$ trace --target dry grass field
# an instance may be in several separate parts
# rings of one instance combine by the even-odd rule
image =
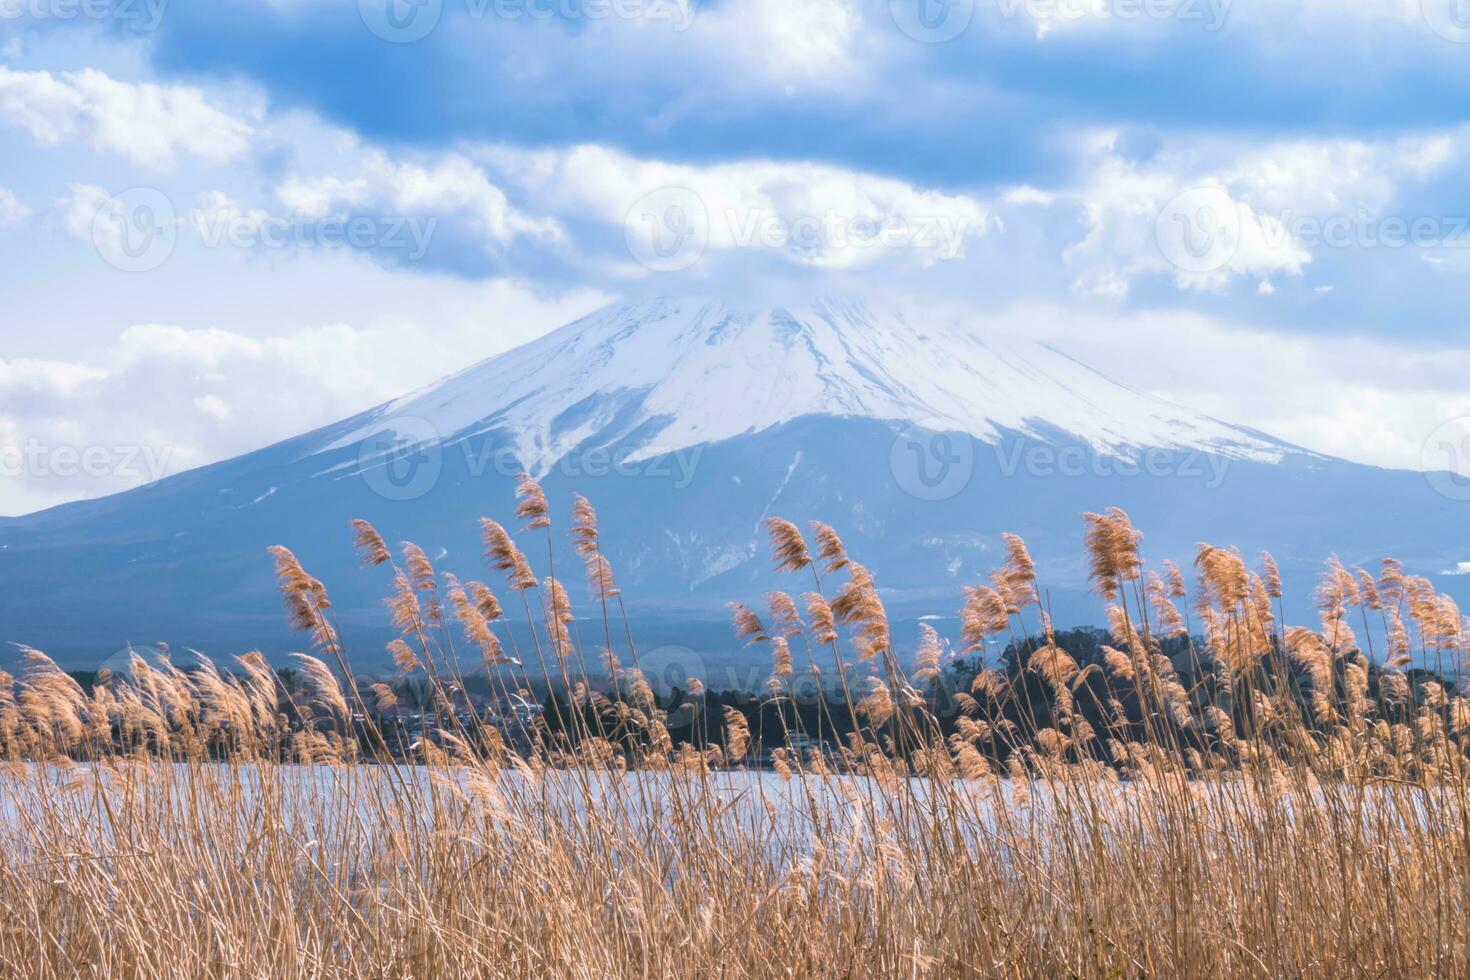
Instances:
[[[1454,604],[1389,560],[1372,574],[1328,565],[1311,628],[1283,624],[1274,563],[1202,546],[1190,589],[1179,569],[1144,567],[1137,533],[1121,511],[1084,516],[1084,543],[1112,642],[1086,664],[1056,645],[1024,543],[1008,536],[1005,566],[965,594],[961,654],[1003,637],[1025,656],[981,666],[937,707],[946,649],[932,632],[900,662],[877,585],[828,528],[770,521],[777,570],[799,586],[735,608],[736,629],[773,667],[765,693],[788,737],[761,736],[741,711],[722,711],[718,739],[681,738],[642,673],[589,504],[578,499],[569,530],[601,606],[577,620],[553,567],[551,512],[539,486],[522,483],[523,539],[548,548],[544,572],[498,524],[485,524],[487,562],[503,587],[439,576],[418,548],[391,551],[368,524],[355,528],[366,564],[391,568],[399,673],[432,691],[433,732],[402,750],[382,721],[402,694],[394,680],[357,679],[336,635],[327,589],[282,548],[275,555],[289,614],[315,647],[295,662],[305,687],[295,692],[256,654],[224,666],[144,663],[85,688],[33,650],[21,678],[0,678],[0,975],[29,977],[606,976],[1401,977],[1470,975],[1470,704],[1442,677],[1409,665],[1459,665],[1466,626]],[[811,738],[790,702],[797,674],[816,669],[821,650],[841,740]],[[506,701],[552,691],[547,712],[477,718],[464,707],[467,671],[487,672]],[[533,649],[508,649],[512,616],[535,624]],[[604,644],[584,651],[569,626],[591,620]]]

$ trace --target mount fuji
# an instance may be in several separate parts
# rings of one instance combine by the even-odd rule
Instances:
[[[1120,385],[1048,346],[982,337],[962,327],[836,299],[754,310],[720,300],[667,298],[614,305],[418,392],[301,437],[125,493],[0,522],[0,638],[42,647],[71,668],[96,666],[126,644],[164,641],[220,655],[256,648],[278,655],[301,645],[285,628],[265,547],[285,543],[328,585],[348,648],[367,665],[381,665],[390,627],[379,600],[389,584],[373,570],[358,569],[347,521],[366,517],[391,541],[412,540],[461,578],[487,578],[479,556],[477,519],[484,515],[513,528],[515,475],[532,472],[564,515],[573,491],[588,496],[599,511],[603,543],[645,645],[677,644],[703,659],[739,656],[725,629],[723,603],[774,588],[761,523],[767,515],[829,522],[876,575],[894,618],[953,613],[963,585],[982,581],[998,560],[1000,532],[1015,531],[1029,542],[1058,625],[1096,623],[1102,611],[1088,594],[1078,514],[1121,505],[1146,534],[1146,556],[1188,562],[1197,540],[1273,551],[1303,616],[1320,563],[1335,551],[1349,564],[1393,555],[1432,578],[1470,558],[1463,503],[1438,493],[1421,473],[1374,468],[1324,456]],[[576,562],[562,531],[552,528],[559,568]],[[1447,575],[1435,583],[1459,598],[1461,579]],[[545,543],[522,544],[545,561]]]

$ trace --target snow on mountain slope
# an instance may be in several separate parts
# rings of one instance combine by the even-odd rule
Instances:
[[[332,439],[321,451],[344,448],[386,431],[430,432],[447,442],[492,430],[508,432],[522,461],[538,474],[587,440],[640,439],[644,457],[758,432],[805,415],[873,418],[961,432],[992,443],[1007,429],[1045,440],[1063,432],[1106,455],[1129,455],[1140,449],[1202,450],[1232,458],[1272,462],[1297,449],[1253,431],[1235,427],[1112,381],[1049,347],[1023,341],[982,338],[959,326],[905,319],[900,313],[877,314],[858,302],[831,300],[745,312],[719,300],[665,298],[612,306],[371,413],[368,422]]]
[[[736,661],[751,656],[728,631],[725,601],[760,595],[775,585],[761,520],[769,516],[828,522],[878,576],[894,617],[952,612],[962,585],[982,582],[1003,556],[1002,530],[1022,534],[1047,583],[1047,603],[1060,626],[1098,623],[1100,612],[1080,549],[1081,513],[1122,506],[1145,534],[1149,559],[1189,563],[1200,540],[1276,554],[1297,621],[1314,615],[1312,589],[1327,555],[1367,565],[1390,553],[1468,606],[1470,576],[1447,573],[1466,560],[1463,502],[1441,492],[1420,473],[1378,469],[1305,452],[1116,384],[1053,350],[837,301],[749,311],[715,301],[661,300],[615,306],[406,398],[320,430],[130,492],[0,523],[0,639],[27,642],[82,668],[139,637],[219,654],[254,648],[279,656],[299,649],[300,637],[287,629],[267,547],[285,543],[327,584],[351,655],[387,671],[381,652],[395,634],[381,604],[384,577],[360,569],[348,521],[369,519],[392,541],[415,541],[428,550],[439,570],[469,580],[487,575],[475,532],[482,517],[516,526],[515,473],[526,464],[540,476],[557,515],[578,492],[595,503],[604,532],[600,543],[625,593],[638,637]],[[1153,449],[1210,454],[1175,467],[1018,465],[1042,444],[1069,451],[1084,443],[1115,457]],[[937,440],[927,456],[899,432],[909,424],[969,432],[998,451],[963,453],[964,440]],[[596,448],[654,457],[654,466],[563,465]],[[575,574],[568,583],[575,609],[594,609]],[[430,441],[456,444],[451,452],[416,452]],[[570,549],[560,529],[546,540],[556,549]]]

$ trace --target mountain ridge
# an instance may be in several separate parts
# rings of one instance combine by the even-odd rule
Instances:
[[[415,540],[445,573],[496,583],[478,554],[478,520],[485,516],[515,528],[515,477],[524,466],[537,474],[561,514],[575,492],[589,497],[600,512],[606,553],[641,630],[709,658],[745,656],[724,627],[724,603],[781,587],[766,561],[762,517],[831,523],[874,573],[895,620],[956,610],[963,585],[983,582],[1001,556],[1000,532],[1019,532],[1032,548],[1058,626],[1096,624],[1101,617],[1082,558],[1080,513],[1121,505],[1145,534],[1146,557],[1190,563],[1198,540],[1275,552],[1301,618],[1312,616],[1310,593],[1323,561],[1335,551],[1350,565],[1393,555],[1432,579],[1470,557],[1454,533],[1463,505],[1435,494],[1422,474],[1368,467],[1311,452],[1118,385],[1060,351],[1003,339],[981,343],[949,328],[844,305],[747,311],[717,301],[667,299],[615,305],[395,401],[272,446],[118,495],[0,522],[0,617],[9,635],[78,666],[95,665],[130,639],[227,654],[257,648],[276,656],[301,647],[284,625],[266,546],[287,544],[327,586],[355,657],[376,665],[392,632],[381,603],[390,583],[358,567],[347,523],[364,517],[393,541]],[[559,568],[576,566],[558,514],[552,535]],[[1439,577],[1440,588],[1469,600],[1470,576]],[[588,609],[580,583],[568,582],[578,607]],[[970,392],[962,383],[977,376],[990,384]]]
[[[1113,381],[1049,345],[977,336],[949,323],[912,324],[900,313],[875,314],[864,302],[823,299],[803,307],[734,308],[718,299],[662,297],[641,302],[613,304],[553,333],[366,413],[371,422],[339,436],[323,448],[337,449],[377,434],[373,426],[391,427],[395,415],[427,424],[443,442],[500,426],[510,430],[530,472],[540,475],[563,453],[614,424],[625,426],[619,437],[657,420],[658,450],[669,451],[770,428],[803,415],[861,417],[942,427],[994,442],[1003,428],[1040,436],[1037,419],[1108,453],[1145,448],[1206,449],[1226,455],[1265,458],[1306,451],[1245,427],[1231,425]],[[1050,404],[1040,405],[1031,391],[1041,391]],[[735,411],[739,394],[752,394]]]

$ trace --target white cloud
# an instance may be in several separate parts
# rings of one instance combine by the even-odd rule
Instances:
[[[12,191],[0,186],[0,229],[18,224],[26,219],[31,213],[29,208],[20,201]]]
[[[201,91],[193,87],[117,81],[98,70],[89,68],[56,76],[47,71],[24,72],[0,66],[0,117],[28,131],[37,142],[46,145],[85,139],[98,149],[115,152],[145,167],[164,169],[173,165],[180,151],[211,163],[229,162],[242,156],[248,147],[252,129],[248,124],[209,105]]]
[[[961,260],[983,252],[988,274],[1034,297],[1036,269],[1076,282],[1069,310],[1028,310],[1007,322],[1018,333],[1054,334],[1062,348],[1128,382],[1331,454],[1394,466],[1419,466],[1426,438],[1446,419],[1470,412],[1462,380],[1470,368],[1465,350],[1424,351],[1385,340],[1322,340],[1188,314],[1102,316],[1146,276],[1192,291],[1242,285],[1287,307],[1295,279],[1311,268],[1315,249],[1295,238],[1292,217],[1401,209],[1410,190],[1454,172],[1470,143],[1463,129],[1378,140],[1260,140],[1160,133],[1143,157],[1112,133],[1077,136],[1080,179],[1073,186],[1003,188],[995,200],[829,164],[752,159],[702,165],[645,158],[597,144],[538,150],[466,146],[423,152],[373,145],[306,112],[259,112],[200,88],[121,79],[92,69],[56,73],[0,68],[0,124],[18,127],[40,143],[89,145],[145,167],[176,170],[156,180],[194,221],[233,221],[260,226],[284,208],[307,220],[352,214],[430,216],[491,249],[530,238],[599,264],[594,276],[646,275],[626,259],[602,262],[610,235],[621,254],[627,216],[650,190],[687,187],[709,212],[709,249],[734,265],[768,256],[801,272],[801,288],[821,289],[823,273],[857,270],[877,289],[905,282],[903,274],[877,268],[884,257],[922,266],[949,262],[953,281],[973,272]],[[71,191],[46,218],[85,242],[98,293],[87,297],[88,337],[77,360],[0,360],[0,444],[167,446],[172,470],[220,459],[349,415],[585,311],[594,296],[542,302],[502,284],[485,287],[492,298],[447,325],[427,294],[468,291],[480,285],[376,268],[367,260],[342,273],[354,256],[236,255],[181,246],[171,264],[146,278],[113,275],[91,252],[96,214],[109,197],[96,170],[45,175]],[[875,80],[864,14],[846,0],[752,0],[707,7],[683,36],[662,25],[617,21],[556,35],[573,50],[599,43],[598,31],[623,31],[643,56],[681,46],[678,59],[708,57],[729,83],[715,101],[755,88],[824,90],[836,102]],[[1159,217],[1181,190],[1209,187],[1239,216],[1240,229],[1219,268],[1181,269],[1159,248]],[[68,480],[53,475],[0,484],[0,513],[15,499],[44,502],[123,489],[135,479]],[[223,309],[254,322],[225,329],[117,325],[154,317],[194,327],[218,322]],[[15,194],[0,188],[0,226],[24,221],[29,211]],[[34,203],[54,199],[58,191],[33,177],[15,188]],[[896,233],[890,245],[856,242],[863,229]],[[508,336],[491,330],[508,321],[536,324]],[[692,89],[673,96],[685,108],[707,97]],[[372,300],[382,306],[379,320],[360,315]],[[54,322],[32,312],[42,338]],[[1159,367],[1140,367],[1139,349]]]
[[[1052,205],[1056,199],[1056,194],[1027,185],[1021,185],[1009,189],[1005,192],[1002,199],[1006,204],[1019,205]]]
[[[1460,426],[1470,438],[1470,398],[1462,379],[1470,373],[1470,347],[1325,334],[1290,334],[1207,316],[1183,309],[1131,314],[1095,314],[1071,308],[1026,305],[997,317],[973,317],[984,325],[1049,341],[1108,376],[1233,423],[1251,426],[1314,451],[1366,463],[1400,469],[1444,468],[1434,455],[1431,437],[1448,426]]]
[[[369,198],[369,185],[367,180],[360,178],[345,179],[334,175],[309,178],[292,177],[276,187],[275,193],[280,202],[309,218],[320,218],[331,214],[334,209],[344,206],[359,206]]]
[[[472,161],[457,153],[448,153],[428,164],[395,160],[380,150],[364,149],[348,173],[308,177],[294,176],[280,183],[275,190],[279,202],[313,220],[338,212],[372,211],[399,215],[440,216],[469,223],[486,241],[506,244],[522,234],[554,241],[563,237],[562,229],[555,220],[533,217],[512,206],[506,196]]]
[[[234,413],[231,405],[223,396],[211,394],[198,397],[194,401],[194,407],[209,418],[219,423],[228,423],[232,421]]]
[[[837,84],[861,72],[861,62],[854,47],[863,35],[864,25],[861,13],[848,0],[745,0],[741,3],[712,7],[698,15],[694,30],[706,40],[719,44],[712,54],[724,53],[727,58],[738,62],[730,73],[737,78],[742,70],[757,69],[759,76],[780,87]]]
[[[218,229],[236,226],[254,231],[258,235],[261,229],[271,216],[263,208],[246,209],[238,201],[221,191],[215,190],[207,192],[201,196],[199,206],[189,211],[188,220],[202,241],[209,242],[223,237],[216,233]]]
[[[1277,141],[1232,152],[1214,141],[1202,144],[1196,153],[1227,161],[1221,169],[1221,180],[1248,201],[1251,206],[1289,220],[1293,215],[1320,214],[1361,207],[1376,210],[1389,206],[1396,198],[1402,185],[1436,175],[1465,151],[1465,134],[1456,131],[1377,142],[1341,139]]]
[[[76,87],[56,79],[48,72],[15,72],[0,65],[0,116],[27,130],[36,141],[46,146],[76,137],[80,119],[86,111],[85,98]]]
[[[106,376],[104,371],[76,363],[36,359],[17,359],[9,361],[0,360],[0,388],[16,399],[23,399],[39,394],[54,394],[64,397],[70,396],[83,384]]]
[[[1164,275],[1184,290],[1217,290],[1240,278],[1262,281],[1301,275],[1318,247],[1353,247],[1363,240],[1374,244],[1386,217],[1411,221],[1434,216],[1404,212],[1405,193],[1437,176],[1470,151],[1470,130],[1458,129],[1378,142],[1355,140],[1288,140],[1255,145],[1204,137],[1180,137],[1167,141],[1159,152],[1142,161],[1126,157],[1118,150],[1118,133],[1094,132],[1076,141],[1085,179],[1077,186],[1057,190],[1056,198],[1083,208],[1084,236],[1064,249],[1063,257],[1081,294],[1124,296],[1135,279],[1147,275]]]
[[[16,513],[60,502],[121,491],[190,468],[242,454],[344,418],[448,374],[581,315],[605,300],[598,294],[574,293],[559,299],[540,299],[506,282],[480,288],[475,311],[463,310],[463,319],[406,320],[398,315],[372,326],[326,325],[293,329],[271,337],[252,337],[226,329],[147,324],[131,326],[87,361],[0,359],[0,513]],[[83,467],[77,456],[94,455],[95,464]]]
[[[1146,169],[1115,157],[1101,161],[1087,185],[1075,192],[1084,210],[1084,238],[1063,248],[1063,260],[1075,273],[1074,287],[1084,294],[1125,296],[1133,279],[1146,274],[1170,276],[1182,289],[1217,289],[1235,276],[1298,275],[1312,258],[1275,219],[1250,207],[1214,178],[1198,179],[1157,169]]]
[[[523,153],[496,147],[483,153],[540,206],[585,218],[595,218],[637,237],[662,234],[665,217],[656,198],[651,215],[639,213],[651,196],[677,190],[687,210],[698,211],[711,250],[770,254],[803,267],[831,270],[856,268],[902,252],[924,265],[962,257],[968,240],[986,234],[990,218],[987,206],[971,196],[924,190],[903,181],[821,164],[756,161],[700,166],[641,159],[602,146],[580,146],[564,152]],[[651,219],[646,227],[638,217]]]
[[[170,255],[181,223],[166,195],[154,188],[133,188],[116,195],[94,185],[71,185],[69,196],[56,201],[64,228],[76,239],[90,243],[100,256],[119,269],[151,269]]]
[[[106,189],[94,185],[82,184],[74,184],[69,187],[70,194],[56,202],[59,208],[63,224],[68,233],[78,240],[91,241],[94,220],[99,210],[112,196]]]
[[[599,223],[621,246],[625,231],[640,234],[636,210],[649,196],[672,188],[692,195],[712,251],[775,256],[801,267],[831,270],[857,268],[902,252],[921,265],[961,258],[968,241],[986,233],[991,222],[988,206],[972,196],[926,190],[903,181],[829,165],[755,160],[704,166],[640,158],[598,144],[543,150],[482,146],[425,160],[403,160],[347,140],[332,160],[316,161],[275,185],[277,202],[306,217],[362,212],[441,217],[445,222],[467,223],[479,238],[499,245],[527,235],[548,244],[568,241],[567,227]],[[572,242],[587,258],[595,257],[595,241]],[[1047,200],[1040,191],[1021,192],[1031,201]]]
[[[1043,40],[1054,32],[1109,29],[1136,34],[1149,24],[1158,29],[1171,22],[1207,34],[1217,33],[1228,26],[1231,10],[1231,0],[1150,0],[1146,2],[1121,3],[1117,0],[1002,0],[997,6],[998,15],[1008,19],[1023,18],[1031,22],[1036,39]]]
[[[657,87],[662,95],[662,115],[669,118],[705,112],[710,105],[753,97],[778,99],[814,94],[845,100],[877,79],[884,59],[884,26],[890,19],[886,0],[871,22],[863,15],[874,6],[864,0],[742,0],[738,3],[712,3],[705,0],[651,0],[642,4],[615,3],[612,8],[633,7],[635,15],[588,18],[586,30],[568,31],[552,24],[519,24],[515,30],[479,31],[480,56],[497,58],[528,84],[607,86],[613,98],[622,85]]]

